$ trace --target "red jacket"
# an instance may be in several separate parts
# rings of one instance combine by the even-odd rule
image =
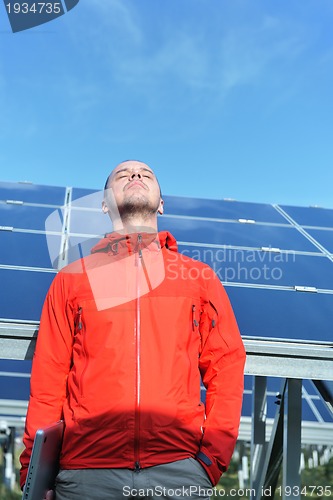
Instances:
[[[31,377],[31,393],[24,437],[25,450],[21,456],[21,486],[25,481],[34,436],[37,428],[64,418],[65,429],[60,466],[65,469],[90,468],[130,468],[147,467],[195,456],[205,468],[213,484],[217,483],[221,475],[227,468],[237,439],[242,399],[245,352],[230,303],[220,281],[209,266],[177,252],[176,240],[167,232],[162,232],[157,236],[149,233],[126,235],[112,234],[100,241],[89,256],[69,265],[57,274],[47,295],[43,309]],[[200,376],[207,390],[205,406],[200,400]]]

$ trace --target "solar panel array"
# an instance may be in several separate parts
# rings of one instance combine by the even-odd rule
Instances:
[[[231,301],[243,336],[268,339],[282,339],[333,344],[333,209],[296,207],[223,200],[213,200],[168,196],[164,196],[165,214],[159,218],[159,230],[169,230],[177,238],[180,252],[211,265],[225,286]],[[107,232],[112,230],[111,221],[100,211],[103,193],[87,189],[41,186],[25,183],[0,183],[0,276],[1,282],[0,321],[34,322],[39,320],[42,304],[47,290],[58,269],[67,263],[89,253],[92,246]],[[1,380],[14,381],[15,390],[9,391],[11,383],[1,384],[0,399],[28,399],[28,378],[21,375],[30,371],[30,363],[1,360],[0,367]],[[312,385],[308,382],[303,391],[304,401],[308,400],[304,415],[311,420],[333,421]],[[251,415],[251,398],[250,377],[247,377],[243,414]],[[13,372],[14,376],[8,377],[8,372]]]

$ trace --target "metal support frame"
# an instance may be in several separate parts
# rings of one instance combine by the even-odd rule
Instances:
[[[3,455],[3,471],[4,484],[8,490],[14,490],[15,482],[15,469],[14,465],[15,449],[15,427],[10,427],[6,426],[1,428],[0,437],[0,444],[2,449]]]
[[[253,396],[254,405],[252,427],[251,458],[252,467],[251,472],[251,484],[252,500],[257,500],[273,498],[279,474],[281,464],[282,454],[283,425],[281,417],[281,411],[283,411],[283,397],[287,380],[283,380],[281,390],[277,402],[277,409],[271,433],[270,441],[266,443],[266,409],[267,403],[266,399],[267,387],[267,377],[254,377]],[[265,410],[263,412],[258,412],[259,407]],[[259,440],[258,437],[258,428],[259,430]]]
[[[256,495],[252,494],[251,498],[254,498],[260,490],[262,481],[259,473],[263,470],[267,448],[266,437],[266,424],[267,402],[267,377],[254,377],[253,386],[252,413],[252,417],[251,448],[251,487]]]
[[[300,499],[300,474],[302,402],[302,379],[287,379],[283,380],[280,393],[277,397],[277,409],[269,442],[266,442],[266,399],[267,381],[266,377],[255,377],[253,390],[254,394],[251,452],[252,463],[251,474],[251,484],[252,500],[273,499],[277,487],[280,471],[282,464],[282,484],[278,487],[281,500],[287,500],[291,495],[296,499]]]
[[[247,359],[245,369],[245,374],[285,378],[308,379],[312,380],[333,381],[333,342],[329,343],[305,341],[295,341],[281,339],[277,339],[248,337],[243,337],[244,344],[246,349]]]
[[[245,367],[245,374],[287,378],[302,378],[316,380],[333,380],[333,343],[326,343],[303,341],[292,341],[280,339],[276,339],[249,337],[243,337],[247,355],[247,359]],[[38,332],[39,322],[32,321],[28,322],[0,319],[0,358],[5,359],[15,359],[19,360],[32,359]]]
[[[301,498],[300,493],[300,466],[301,444],[302,394],[302,381],[298,379],[288,379],[284,399],[284,421],[283,444],[283,465],[282,496],[283,500],[289,498],[292,491],[292,497],[296,500]]]

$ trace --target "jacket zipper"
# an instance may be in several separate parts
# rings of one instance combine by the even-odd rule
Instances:
[[[136,390],[135,413],[135,430],[134,443],[135,471],[139,472],[141,467],[140,464],[140,412],[141,374],[141,326],[140,319],[141,321],[140,300],[140,275],[142,263],[142,250],[141,246],[142,240],[142,235],[138,233],[138,242],[136,262],[137,270],[137,284],[136,313],[135,326],[134,330],[135,334],[136,362]]]
[[[83,397],[83,379],[88,366],[88,353],[86,343],[86,338],[85,333],[86,332],[82,331],[82,351],[84,355],[85,360],[83,369],[80,377],[79,388],[80,392],[80,396]],[[84,330],[83,329],[82,314],[83,310],[81,306],[79,306],[78,309],[78,316],[77,327],[78,331]]]
[[[195,319],[195,315],[196,307],[193,303],[192,308],[192,328],[193,332],[196,326],[197,328],[199,325],[198,321]]]
[[[78,308],[77,317],[76,326],[77,324],[77,329],[79,332],[82,328],[82,307],[80,306]]]

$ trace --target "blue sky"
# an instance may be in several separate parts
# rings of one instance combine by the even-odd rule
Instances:
[[[184,196],[297,205],[316,205],[333,208],[333,0],[81,0],[75,8],[62,17],[36,28],[12,34],[4,6],[0,6],[0,181],[29,180],[39,184],[101,188],[108,172],[123,159],[141,159],[155,169],[165,194]]]

